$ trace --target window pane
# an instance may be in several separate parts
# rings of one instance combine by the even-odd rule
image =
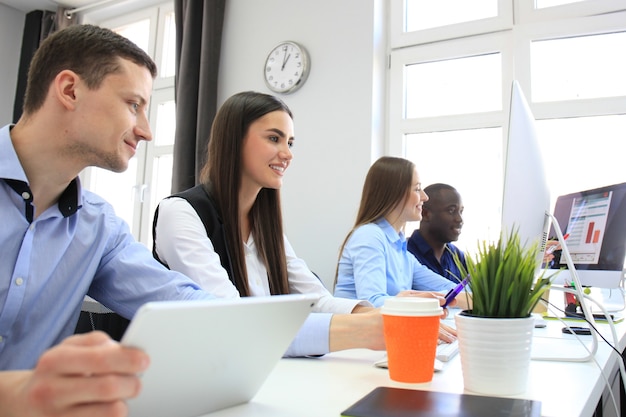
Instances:
[[[149,51],[150,19],[145,19],[135,22],[119,27],[111,29],[117,33],[129,39],[151,56],[151,51]]]
[[[159,201],[171,194],[171,190],[173,158],[171,154],[153,158],[153,180],[154,188],[152,194],[151,203],[155,209]]]
[[[175,109],[175,102],[173,100],[160,103],[157,108],[156,127],[154,134],[155,137],[154,142],[156,146],[173,145],[174,141],[176,120]]]
[[[170,77],[175,75],[175,45],[176,39],[175,20],[175,16],[174,12],[170,12],[165,16],[162,58],[159,68],[161,77]]]
[[[535,5],[536,9],[546,8],[560,5],[576,3],[581,2],[586,0],[536,0]]]
[[[626,32],[531,42],[531,64],[532,96],[534,102],[583,99],[620,96],[626,95],[626,60],[623,53],[626,49]]]
[[[156,208],[160,201],[171,194],[172,171],[173,165],[173,156],[171,154],[153,158],[152,187],[150,195],[149,220],[148,225],[148,230],[152,230],[153,219]],[[152,247],[152,240],[148,238],[147,246]]]
[[[406,0],[406,32],[414,31],[449,25],[492,17],[498,16],[498,0],[474,0],[470,1],[464,0]]]
[[[90,175],[91,185],[86,188],[101,196],[113,206],[117,215],[122,218],[128,223],[131,230],[133,229],[134,201],[137,189],[132,185],[136,184],[137,168],[137,158],[133,157],[129,161],[128,169],[121,173],[114,172],[104,169],[92,167]]]
[[[543,152],[546,157],[546,174],[551,192],[551,199],[553,205],[559,195],[603,186],[618,183],[626,182],[626,170],[623,169],[626,152],[626,115],[606,116],[543,120],[537,121],[537,130],[542,146]]]
[[[457,243],[460,248],[475,249],[477,240],[492,240],[498,236],[500,229],[503,166],[502,157],[502,128],[497,128],[478,129],[421,134],[410,134],[405,136],[405,157],[415,163],[423,186],[438,182],[447,183],[455,187],[461,195],[465,206],[463,231]],[[416,222],[407,224],[407,235],[420,225]]]
[[[441,61],[416,64],[406,66],[406,118],[430,117],[443,115],[472,113],[502,110],[502,75],[501,54],[494,53],[479,56]]]

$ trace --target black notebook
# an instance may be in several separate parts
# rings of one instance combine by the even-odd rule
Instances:
[[[540,417],[541,402],[533,400],[438,392],[385,387],[378,387],[340,414],[345,417],[469,417]]]

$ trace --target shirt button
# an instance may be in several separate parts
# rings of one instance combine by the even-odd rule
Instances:
[[[23,191],[21,195],[24,200],[27,200],[31,198],[30,193],[25,191],[24,193]]]
[[[22,277],[18,277],[15,281],[15,284],[19,286],[21,286],[22,285],[24,281]]]

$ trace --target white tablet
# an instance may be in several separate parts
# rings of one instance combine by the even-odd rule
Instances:
[[[131,322],[121,341],[123,345],[141,348],[150,355],[151,364],[142,377],[142,391],[138,397],[128,401],[130,417],[193,417],[249,401],[256,393],[286,350],[310,312],[318,298],[304,295],[283,295],[263,297],[251,297],[236,299],[219,299],[207,301],[180,301],[150,302],[141,307]]]

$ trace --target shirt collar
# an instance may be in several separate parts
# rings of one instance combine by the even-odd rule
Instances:
[[[413,233],[410,239],[415,243],[417,247],[420,252],[425,254],[433,251],[432,247],[428,244],[421,234],[418,228]]]
[[[407,245],[405,236],[402,231],[398,232],[392,226],[384,217],[379,219],[375,223],[382,229],[390,243],[401,249],[406,250]]]
[[[30,191],[28,180],[14,148],[10,135],[10,130],[13,125],[6,125],[0,129],[0,179],[9,180],[7,184],[20,195],[26,190]],[[82,201],[82,188],[78,177],[73,179],[61,195],[58,202],[58,208],[62,215],[66,217],[73,215],[82,205],[78,203]]]

